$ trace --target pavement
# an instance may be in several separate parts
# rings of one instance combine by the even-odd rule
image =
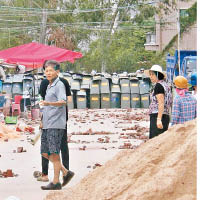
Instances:
[[[137,148],[137,146],[146,141],[148,137],[148,131],[147,127],[149,126],[148,115],[145,109],[109,109],[89,110],[85,109],[83,110],[70,110],[69,117],[68,128],[70,163],[70,170],[74,171],[75,175],[68,185],[63,188],[63,190],[76,184],[85,176],[96,168],[102,165],[107,161],[111,159],[120,151],[128,148],[132,149]],[[0,200],[15,200],[14,197],[18,200],[42,200],[47,195],[48,191],[43,191],[40,187],[49,183],[38,182],[33,176],[34,171],[41,170],[40,141],[37,142],[35,146],[30,144],[27,139],[29,137],[34,137],[34,135],[28,135],[24,133],[19,139],[9,139],[8,142],[0,141],[0,170],[5,171],[8,169],[12,169],[13,173],[18,175],[16,177],[0,178]],[[50,162],[49,169],[49,177],[51,181],[53,177],[53,167]],[[20,153],[13,153],[18,147],[22,147],[27,151]]]

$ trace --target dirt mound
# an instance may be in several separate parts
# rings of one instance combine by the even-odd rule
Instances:
[[[46,200],[126,200],[181,200],[196,199],[196,138],[197,132],[195,119],[182,125],[177,125],[169,128],[169,130],[163,134],[143,144],[135,150],[123,150],[111,160],[107,162],[104,166],[97,168],[80,181],[80,183],[73,187],[68,189],[64,189],[58,192],[51,192],[47,195]]]

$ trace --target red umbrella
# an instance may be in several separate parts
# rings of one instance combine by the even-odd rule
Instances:
[[[75,59],[81,58],[82,54],[79,52],[75,52],[70,50],[59,48],[54,46],[50,46],[34,42],[33,42],[31,43],[30,43],[18,46],[4,50],[0,51],[0,59],[4,59],[4,62],[15,64],[20,64],[30,68],[38,68],[42,66],[45,60],[55,60],[59,62],[70,61],[68,62],[74,63]]]
[[[41,67],[46,60],[55,60],[59,62],[70,61],[68,62],[74,63],[75,59],[81,58],[82,54],[78,52],[71,51],[66,49],[59,48],[54,46],[50,46],[34,42],[30,43],[18,46],[4,50],[0,51],[0,60],[4,58],[4,62],[12,64],[18,64],[26,66],[26,68],[37,68]],[[35,104],[35,87],[33,87],[34,89],[34,106]],[[34,80],[33,83],[34,85]]]

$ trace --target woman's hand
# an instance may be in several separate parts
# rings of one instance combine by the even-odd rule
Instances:
[[[45,101],[40,101],[39,104],[41,106],[49,106],[51,104],[49,102]]]
[[[157,126],[159,129],[163,129],[163,127],[162,122],[160,118],[157,118]]]
[[[42,129],[43,127],[43,123],[41,121],[40,124],[39,129]]]

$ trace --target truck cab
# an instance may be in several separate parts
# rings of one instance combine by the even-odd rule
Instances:
[[[190,82],[191,74],[194,73],[196,70],[197,72],[197,51],[195,50],[180,50],[180,70],[179,72],[178,57],[178,50],[176,50],[174,56],[170,56],[170,54],[167,55],[166,60],[166,65],[167,79],[169,83],[173,83],[173,78],[179,75],[186,77]]]
[[[185,57],[184,57],[181,67],[180,75],[181,75],[187,78],[189,82],[191,78],[191,74],[195,72],[197,72],[197,56],[187,56]]]

